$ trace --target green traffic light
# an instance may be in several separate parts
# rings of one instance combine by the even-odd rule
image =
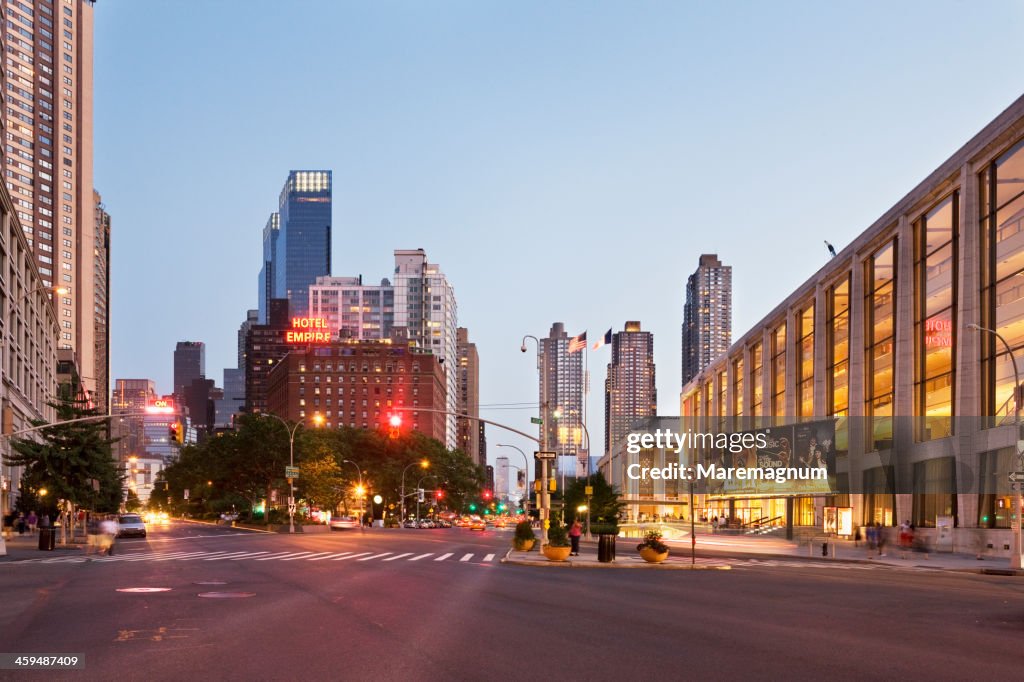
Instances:
[[[469,510],[471,511],[475,511],[476,509],[476,505],[471,503],[469,506]]]

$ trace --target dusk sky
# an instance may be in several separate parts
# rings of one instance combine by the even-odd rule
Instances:
[[[681,326],[685,283],[702,253],[716,253],[733,268],[733,336],[738,338],[826,262],[825,238],[840,250],[1024,91],[1020,52],[1024,7],[1020,2],[697,3],[693,2],[411,2],[103,0],[95,6],[95,182],[112,217],[112,378],[153,378],[162,394],[172,392],[172,352],[178,340],[205,341],[207,376],[222,384],[222,368],[236,365],[236,332],[248,309],[256,307],[263,227],[290,168],[334,171],[333,275],[362,275],[368,284],[393,275],[393,249],[422,247],[455,286],[460,321],[479,348],[482,404],[537,401],[535,350],[519,353],[522,335],[545,336],[554,320],[593,339],[634,319],[654,333],[660,415],[679,414]],[[588,422],[595,455],[603,451],[603,387],[608,350],[590,353],[591,387]],[[530,432],[534,410],[483,410],[483,415]],[[509,452],[493,445],[505,441],[533,451],[528,441],[488,431],[489,460]]]

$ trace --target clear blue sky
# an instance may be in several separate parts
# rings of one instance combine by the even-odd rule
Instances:
[[[841,248],[1024,91],[1019,45],[1024,31],[1024,5],[1016,2],[725,2],[413,2],[104,0],[95,6],[95,181],[113,218],[112,377],[152,377],[161,392],[171,392],[172,352],[178,339],[207,342],[207,374],[220,384],[222,368],[235,366],[237,326],[256,304],[262,230],[289,169],[328,168],[334,170],[334,275],[391,276],[394,248],[424,248],[456,287],[460,322],[479,346],[484,404],[537,400],[534,355],[518,351],[523,334],[545,335],[554,320],[594,337],[633,318],[655,333],[660,414],[678,414],[680,339],[684,285],[701,252],[715,252],[734,269],[734,337],[742,334],[825,262],[824,238]],[[607,351],[591,354],[590,426],[595,454],[603,450],[603,384]],[[485,416],[529,430],[529,411],[485,411]],[[530,444],[489,431],[489,443]]]

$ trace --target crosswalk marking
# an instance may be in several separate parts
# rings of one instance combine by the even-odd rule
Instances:
[[[247,552],[233,552],[228,554],[223,555],[204,559],[206,561],[210,561],[226,559],[233,558],[247,554]]]
[[[328,553],[324,556],[321,556],[308,559],[311,561],[319,561],[329,559],[335,559],[339,557],[351,554],[351,552],[345,552],[341,553]]]
[[[363,553],[352,554],[351,556],[347,556],[335,559],[333,561],[343,561],[353,559],[371,554],[371,552],[361,552]]]
[[[255,558],[261,555],[269,553],[265,551],[259,551],[257,552],[251,552],[241,556],[232,558],[231,561],[237,561],[251,558]]]
[[[399,554],[388,558],[382,561],[394,561],[406,557],[413,555],[412,551],[407,553]]]
[[[386,552],[358,559],[358,561],[368,561],[374,559],[383,557],[392,554],[392,552]]]
[[[483,560],[484,563],[490,562],[493,560],[495,555],[492,553],[486,555]]]
[[[446,553],[433,560],[436,561],[443,561],[452,556],[454,555],[451,553]]]
[[[409,559],[409,561],[417,561],[422,559],[433,555],[433,553],[426,553]]]
[[[202,559],[205,560],[209,559],[213,555],[209,554],[204,555],[200,555],[182,558],[181,561],[189,561]],[[232,552],[220,551],[212,554],[216,555],[220,555],[233,554]]]
[[[307,559],[318,555],[317,553],[309,552],[304,552],[297,555],[291,557],[287,557],[281,560],[286,561],[290,561],[302,559]]]
[[[460,560],[460,562],[466,562],[470,560],[474,555],[473,553],[466,553]]]
[[[281,553],[277,553],[269,556],[256,559],[256,561],[263,561],[281,558],[290,556],[294,553],[291,552],[285,552]]]

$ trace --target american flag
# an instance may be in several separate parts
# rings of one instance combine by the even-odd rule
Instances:
[[[568,353],[571,354],[585,349],[587,345],[587,334],[586,331],[581,334],[570,339],[568,347]]]

